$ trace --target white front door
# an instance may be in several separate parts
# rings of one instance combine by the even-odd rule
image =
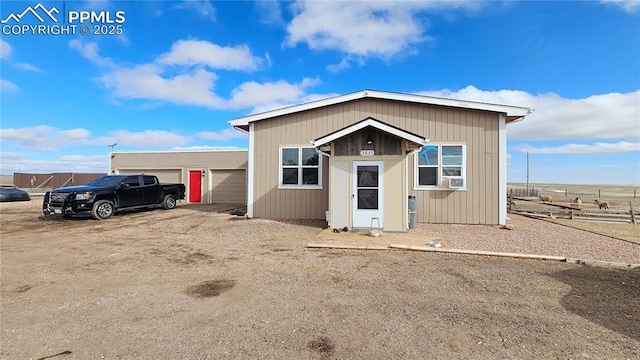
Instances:
[[[353,191],[352,195],[353,207],[353,228],[367,228],[371,226],[372,222],[372,218],[377,217],[379,221],[373,221],[373,227],[379,226],[384,228],[384,206],[383,202],[384,196],[384,161],[353,161]]]

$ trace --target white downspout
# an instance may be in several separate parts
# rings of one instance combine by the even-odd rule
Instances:
[[[499,225],[505,225],[507,220],[507,142],[506,125],[505,114],[499,114],[499,165]]]
[[[410,153],[405,155],[404,161],[405,171],[405,192],[403,202],[404,213],[406,217],[405,226],[405,230],[409,231],[409,211],[408,206],[409,186],[411,186],[409,179],[408,162],[408,157],[414,152],[410,152]]]
[[[249,125],[248,153],[248,161],[247,176],[248,180],[247,191],[247,217],[252,218],[254,217],[254,164],[255,158],[254,154],[255,146],[255,137],[254,122]]]
[[[406,182],[405,189],[404,204],[405,212],[407,217],[406,226],[407,232],[409,229],[409,222],[410,220],[408,204],[409,188],[413,188],[413,179],[409,179],[409,162],[408,158],[414,156],[421,148],[421,147],[417,149],[410,152],[406,155],[404,160],[405,162],[405,184]],[[422,146],[426,145],[427,142],[431,140],[427,139]],[[413,162],[410,163],[413,164]]]
[[[332,222],[330,217],[332,216],[331,211],[333,199],[332,187],[333,181],[332,182],[333,171],[331,171],[333,163],[333,157],[328,153],[326,153],[320,150],[318,146],[317,148],[312,140],[311,143],[319,154],[328,158],[329,163],[327,171],[329,171],[328,178],[328,193],[329,197],[328,202],[328,207],[327,211],[329,215],[326,219],[327,223],[328,223],[329,227]]]

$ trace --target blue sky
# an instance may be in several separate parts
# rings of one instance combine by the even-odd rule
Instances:
[[[0,45],[0,172],[107,172],[109,144],[117,143],[115,151],[136,151],[247,147],[247,137],[229,127],[228,120],[251,113],[364,89],[423,94],[535,108],[535,112],[519,123],[508,126],[508,182],[525,182],[527,150],[530,155],[531,182],[618,184],[640,185],[640,0],[573,1],[395,1],[306,1],[286,2],[264,1],[40,1],[44,9],[58,8],[59,24],[76,26],[76,34],[34,34],[21,30],[9,16],[38,5],[37,1],[1,1],[0,17],[3,21]],[[104,17],[79,23],[70,16],[89,10]],[[19,24],[42,24],[30,13],[26,13]],[[97,29],[123,34],[92,34]],[[90,34],[81,34],[81,25],[89,26]],[[48,29],[57,23],[45,18]]]

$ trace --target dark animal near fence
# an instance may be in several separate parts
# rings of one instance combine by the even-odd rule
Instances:
[[[596,199],[595,201],[594,199],[594,203],[599,206],[600,209],[609,209],[609,205],[607,201],[602,202]]]

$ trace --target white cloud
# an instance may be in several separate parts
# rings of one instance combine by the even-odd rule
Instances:
[[[82,56],[88,59],[97,65],[102,66],[109,67],[113,67],[114,65],[112,60],[108,58],[104,58],[99,55],[99,49],[97,43],[93,42],[85,43],[77,39],[69,40],[69,47],[78,51],[79,51]]]
[[[419,94],[435,96],[534,108],[535,112],[527,116],[523,121],[508,125],[507,130],[509,140],[607,139],[619,139],[640,138],[640,90],[628,93],[615,93],[596,95],[580,99],[566,99],[552,93],[537,95],[533,95],[523,91],[511,90],[483,91],[472,86],[456,91],[445,90],[435,91],[424,91]]]
[[[13,172],[32,173],[74,172],[77,173],[106,173],[108,166],[108,158],[105,151],[104,156],[94,155],[89,156],[81,155],[73,155],[63,156],[54,160],[45,160],[31,159],[25,154],[15,153],[7,157],[7,153],[0,153],[0,174],[12,174]]]
[[[186,144],[191,140],[190,137],[163,130],[147,130],[139,132],[131,132],[127,130],[121,130],[113,132],[110,136],[98,137],[99,142],[106,145],[116,143],[120,145],[161,148],[165,147],[180,146]]]
[[[100,147],[115,143],[119,146],[157,148],[166,148],[183,146],[197,138],[209,140],[226,141],[238,138],[247,138],[244,134],[230,128],[224,129],[219,132],[203,132],[193,135],[182,135],[175,132],[163,130],[149,130],[134,132],[127,130],[119,130],[111,133],[106,136],[93,137],[89,131],[81,128],[62,130],[49,126],[42,125],[33,127],[0,129],[0,142],[3,146],[10,141],[17,142],[21,147],[36,150],[48,151],[74,145],[96,146]],[[3,158],[13,157],[12,153],[3,153]]]
[[[15,93],[19,91],[19,87],[10,81],[4,79],[0,79],[0,93]]]
[[[612,4],[621,8],[626,12],[631,13],[636,11],[640,9],[640,0],[600,0],[600,2],[608,4]]]
[[[0,59],[7,59],[11,56],[12,50],[12,49],[9,43],[1,39],[0,40]]]
[[[521,152],[529,152],[533,154],[584,154],[607,153],[616,153],[640,151],[640,142],[631,142],[622,141],[615,143],[610,143],[598,142],[592,145],[584,144],[577,144],[571,143],[558,146],[549,146],[537,147],[526,144],[516,146],[516,149]]]
[[[222,102],[212,91],[217,78],[215,74],[202,69],[198,69],[191,71],[186,71],[173,77],[163,77],[164,68],[156,64],[149,64],[139,65],[132,68],[116,67],[111,59],[100,57],[97,43],[88,43],[84,44],[75,38],[68,43],[70,47],[79,51],[83,56],[98,65],[113,68],[111,72],[97,78],[96,81],[106,88],[111,89],[117,98],[136,99],[161,100],[188,105],[196,105],[208,107],[220,107]]]
[[[387,59],[393,56],[412,52],[412,46],[428,40],[425,29],[426,24],[415,16],[420,12],[456,9],[475,9],[483,5],[480,1],[426,1],[422,2],[408,1],[298,1],[292,7],[294,17],[287,27],[288,36],[285,42],[286,46],[295,46],[300,43],[306,43],[312,50],[337,50],[346,54],[362,57],[376,57]]]
[[[202,17],[215,21],[216,17],[216,8],[212,5],[210,1],[206,0],[185,0],[180,3],[175,5],[175,8],[189,10],[194,11]]]
[[[0,152],[0,163],[9,160],[21,160],[26,158],[26,154],[22,153],[6,152]]]
[[[286,107],[303,103],[311,102],[331,97],[337,96],[342,94],[332,93],[325,94],[307,94],[300,97],[292,101],[277,101],[270,103],[266,103],[263,105],[254,106],[251,112],[253,114],[260,113],[268,111]]]
[[[347,57],[344,57],[339,63],[335,64],[327,65],[326,67],[327,71],[335,73],[348,68],[351,66],[350,61]]]
[[[9,59],[13,52],[11,45],[7,42],[1,39],[0,40],[0,59]],[[16,63],[13,65],[20,69],[28,71],[39,72],[43,72],[42,70],[35,66],[31,64],[23,63]]]
[[[257,1],[255,4],[257,10],[260,14],[260,21],[268,25],[277,26],[282,26],[286,23],[283,18],[280,3],[279,1]]]
[[[362,2],[310,1],[297,3],[295,16],[287,28],[288,34],[286,44],[293,47],[299,43],[305,43],[313,50],[325,50],[330,49],[361,56],[375,56],[388,57],[408,48],[411,44],[415,44],[425,40],[422,27],[418,22],[414,20],[411,12],[398,3],[395,11],[388,2]]]
[[[246,139],[247,135],[237,130],[228,128],[217,132],[200,132],[195,135],[200,138],[205,140],[224,141],[229,141],[235,139]]]
[[[207,41],[191,40],[179,40],[173,44],[170,52],[157,59],[157,63],[172,65],[204,65],[213,68],[232,70],[256,70],[262,60],[252,55],[248,46],[244,44],[231,47],[222,47]]]
[[[137,66],[133,68],[124,68],[118,69],[97,79],[98,82],[107,88],[112,90],[116,97],[130,99],[162,100],[185,105],[194,105],[212,108],[224,108],[224,102],[213,91],[215,81],[218,77],[214,73],[201,69],[171,77],[163,77],[161,67],[151,64]]]
[[[16,63],[15,66],[20,69],[27,71],[38,72],[42,73],[43,71],[43,70],[34,65],[26,63]]]
[[[106,156],[107,155],[64,155],[59,158],[60,161],[71,162],[96,162],[100,162],[104,160]]]
[[[14,128],[0,129],[0,139],[5,140],[30,141],[47,136],[49,134],[58,131],[54,128],[49,126],[40,126],[25,128]]]
[[[91,10],[96,11],[107,10],[112,8],[112,3],[108,0],[85,0],[83,4],[81,4],[81,8],[84,10]]]
[[[68,44],[72,48],[78,50],[84,57],[101,66],[109,67],[108,72],[94,80],[112,92],[115,98],[163,101],[184,105],[191,105],[219,109],[261,106],[271,103],[299,101],[303,97],[305,88],[318,84],[316,80],[304,79],[298,84],[290,84],[284,81],[260,83],[253,82],[245,83],[232,93],[232,99],[226,100],[218,96],[213,89],[218,78],[215,73],[205,70],[202,66],[232,70],[255,70],[263,60],[252,55],[248,46],[222,47],[206,41],[188,40],[177,41],[173,45],[171,51],[161,56],[155,62],[129,67],[116,66],[111,59],[100,57],[97,43],[83,43],[78,40],[73,40]],[[178,74],[173,76],[165,75],[170,71]],[[270,64],[270,59],[267,53],[266,58]]]
[[[90,132],[84,129],[60,130],[54,127],[42,125],[40,126],[21,128],[14,128],[0,129],[0,138],[3,143],[7,140],[18,142],[22,147],[35,150],[51,150],[65,146],[78,145],[87,143],[90,136]]]
[[[268,52],[266,53],[265,54],[265,59],[267,66],[267,68],[271,68],[273,64],[273,63],[270,56]]]
[[[80,128],[76,128],[78,129],[64,130],[58,131],[58,135],[64,143],[82,144],[86,144],[91,134],[88,130]]]
[[[175,147],[170,149],[170,151],[209,151],[240,150],[248,150],[245,148],[243,148],[231,146],[193,146],[189,147]]]
[[[232,97],[229,101],[230,106],[236,108],[265,105],[274,103],[285,102],[297,102],[305,93],[306,88],[317,84],[320,80],[308,78],[304,78],[300,83],[292,84],[282,80],[275,82],[258,83],[253,81],[241,84],[238,88],[232,91]]]
[[[153,64],[147,64],[129,68],[117,69],[98,78],[98,83],[111,90],[116,98],[154,100],[166,101],[177,104],[200,106],[215,109],[253,108],[253,112],[267,108],[272,109],[287,104],[299,103],[327,95],[310,95],[305,93],[307,89],[319,83],[317,79],[304,78],[300,83],[289,83],[283,80],[263,83],[251,82],[244,83],[232,91],[231,98],[227,100],[218,96],[214,91],[214,87],[217,75],[201,68],[172,77],[166,77],[163,73],[164,69],[160,66]]]

